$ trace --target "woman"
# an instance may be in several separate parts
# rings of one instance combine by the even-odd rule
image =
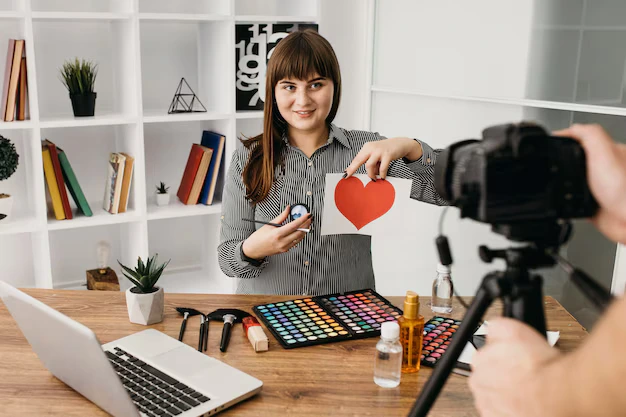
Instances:
[[[413,179],[411,197],[434,204],[448,204],[435,191],[433,177],[436,154],[428,145],[410,138],[384,138],[376,133],[344,130],[332,124],[340,103],[341,79],[338,62],[331,45],[314,30],[292,32],[276,46],[268,63],[263,133],[244,142],[245,148],[235,151],[226,180],[222,201],[221,241],[218,249],[220,266],[228,276],[242,278],[238,284],[237,293],[317,295],[375,287],[371,255],[371,237],[361,235],[320,235],[326,173],[344,172],[344,177],[357,173],[366,173],[374,181],[390,176]],[[242,218],[282,223],[288,219],[290,206],[298,203],[306,205],[312,212],[278,227],[247,222]]]

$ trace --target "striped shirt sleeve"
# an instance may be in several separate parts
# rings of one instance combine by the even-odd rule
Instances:
[[[244,152],[238,149],[234,152],[225,183],[223,194],[221,219],[220,242],[218,249],[218,256],[220,268],[228,276],[242,278],[254,278],[259,275],[267,263],[267,259],[259,268],[241,258],[241,244],[256,230],[253,223],[242,221],[242,218],[255,218],[255,211],[253,205],[248,201],[244,184],[241,180],[243,169]]]

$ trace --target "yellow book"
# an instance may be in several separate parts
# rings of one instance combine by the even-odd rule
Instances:
[[[126,159],[124,169],[120,199],[118,213],[126,212],[128,204],[131,182],[133,170],[134,162],[134,158],[126,153],[120,152]]]
[[[45,179],[48,187],[47,188],[49,192],[55,217],[58,220],[64,220],[66,217],[63,208],[61,197],[53,167],[50,151],[47,146],[42,148],[43,167]]]

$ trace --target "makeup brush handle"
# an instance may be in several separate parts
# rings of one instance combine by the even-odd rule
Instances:
[[[185,317],[182,322],[179,334],[179,341],[182,341],[186,326],[187,319]]]
[[[221,352],[225,352],[227,348],[229,342],[232,324],[233,323],[227,322],[225,322],[223,326],[222,334],[221,338],[220,349]]]
[[[207,319],[205,323],[203,347],[203,351],[206,351],[208,347],[208,339],[209,329],[210,323],[208,319]]]
[[[202,351],[203,341],[205,328],[205,324],[203,321],[200,326],[199,336],[198,347],[198,351]]]

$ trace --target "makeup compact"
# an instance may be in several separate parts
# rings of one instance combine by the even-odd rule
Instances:
[[[310,211],[309,207],[305,204],[301,203],[295,203],[297,204],[293,204],[290,208],[290,221],[293,221],[309,213]]]
[[[347,340],[379,336],[382,323],[389,321],[395,321],[402,315],[402,311],[371,289],[362,290],[286,301],[255,306],[253,311],[265,325],[280,344],[285,348],[293,348]]]

